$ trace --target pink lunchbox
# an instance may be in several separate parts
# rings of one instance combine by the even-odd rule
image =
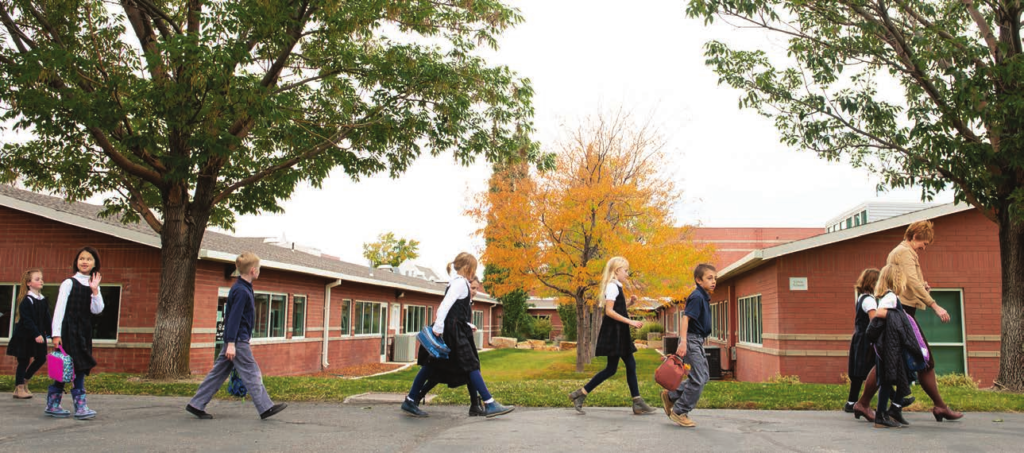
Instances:
[[[47,362],[48,374],[50,378],[56,381],[65,383],[72,382],[75,378],[73,362],[71,357],[65,353],[62,346],[58,346],[58,350],[55,350],[47,356]]]

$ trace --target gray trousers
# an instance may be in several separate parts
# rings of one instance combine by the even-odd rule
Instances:
[[[224,345],[213,367],[199,387],[189,404],[198,410],[205,410],[207,404],[229,376],[232,370],[236,370],[244,384],[256,407],[257,411],[261,414],[272,407],[273,403],[269,397],[263,384],[260,368],[254,359],[250,345],[246,342],[235,342],[236,354],[234,360],[229,360],[224,356],[228,346]]]
[[[692,411],[695,407],[709,378],[709,367],[703,346],[704,338],[698,334],[688,333],[687,338],[687,352],[683,362],[689,364],[691,368],[687,378],[683,380],[677,390],[669,392],[669,397],[675,401],[673,411],[677,414],[686,414]]]

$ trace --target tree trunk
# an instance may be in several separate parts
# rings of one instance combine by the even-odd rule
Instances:
[[[181,207],[167,209],[161,234],[161,276],[152,351],[147,377],[154,379],[185,378],[191,374],[190,365],[191,334],[194,309],[196,271],[199,251],[209,215],[187,215],[188,209]]]
[[[576,296],[575,300],[577,319],[577,351],[576,372],[583,372],[586,365],[590,363],[593,357],[594,349],[596,345],[591,334],[592,326],[591,310],[585,298],[581,296]]]
[[[1014,221],[1011,209],[999,209],[999,237],[1002,274],[1001,344],[999,373],[996,379],[996,385],[1018,393],[1024,391],[1024,222]]]

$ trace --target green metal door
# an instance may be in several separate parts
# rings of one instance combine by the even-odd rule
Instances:
[[[950,314],[950,322],[943,324],[933,310],[919,311],[915,317],[928,341],[935,360],[937,374],[961,373],[966,374],[966,357],[964,331],[962,290],[956,289],[952,290],[942,289],[932,289],[931,294],[938,304]]]

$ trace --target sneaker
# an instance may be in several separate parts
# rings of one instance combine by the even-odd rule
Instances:
[[[419,409],[418,404],[406,398],[403,402],[401,406],[401,410],[414,417],[419,417],[421,418],[430,416],[429,414]]]
[[[663,390],[660,394],[666,416],[671,416],[672,410],[674,403],[670,397],[670,390]]]
[[[669,418],[675,423],[680,426],[685,427],[695,427],[696,423],[689,418],[687,414],[677,414],[673,412],[670,412]]]
[[[203,410],[198,409],[194,407],[187,403],[185,410],[200,419],[213,419],[212,415]]]
[[[853,413],[854,411],[854,407],[855,403],[851,402],[846,402],[843,409],[845,413]]]
[[[486,403],[484,409],[486,418],[492,418],[512,412],[516,408],[513,406],[504,406],[496,401],[492,401],[491,403]]]
[[[277,414],[287,408],[287,403],[280,403],[274,405],[259,415],[261,419],[266,419]]]

